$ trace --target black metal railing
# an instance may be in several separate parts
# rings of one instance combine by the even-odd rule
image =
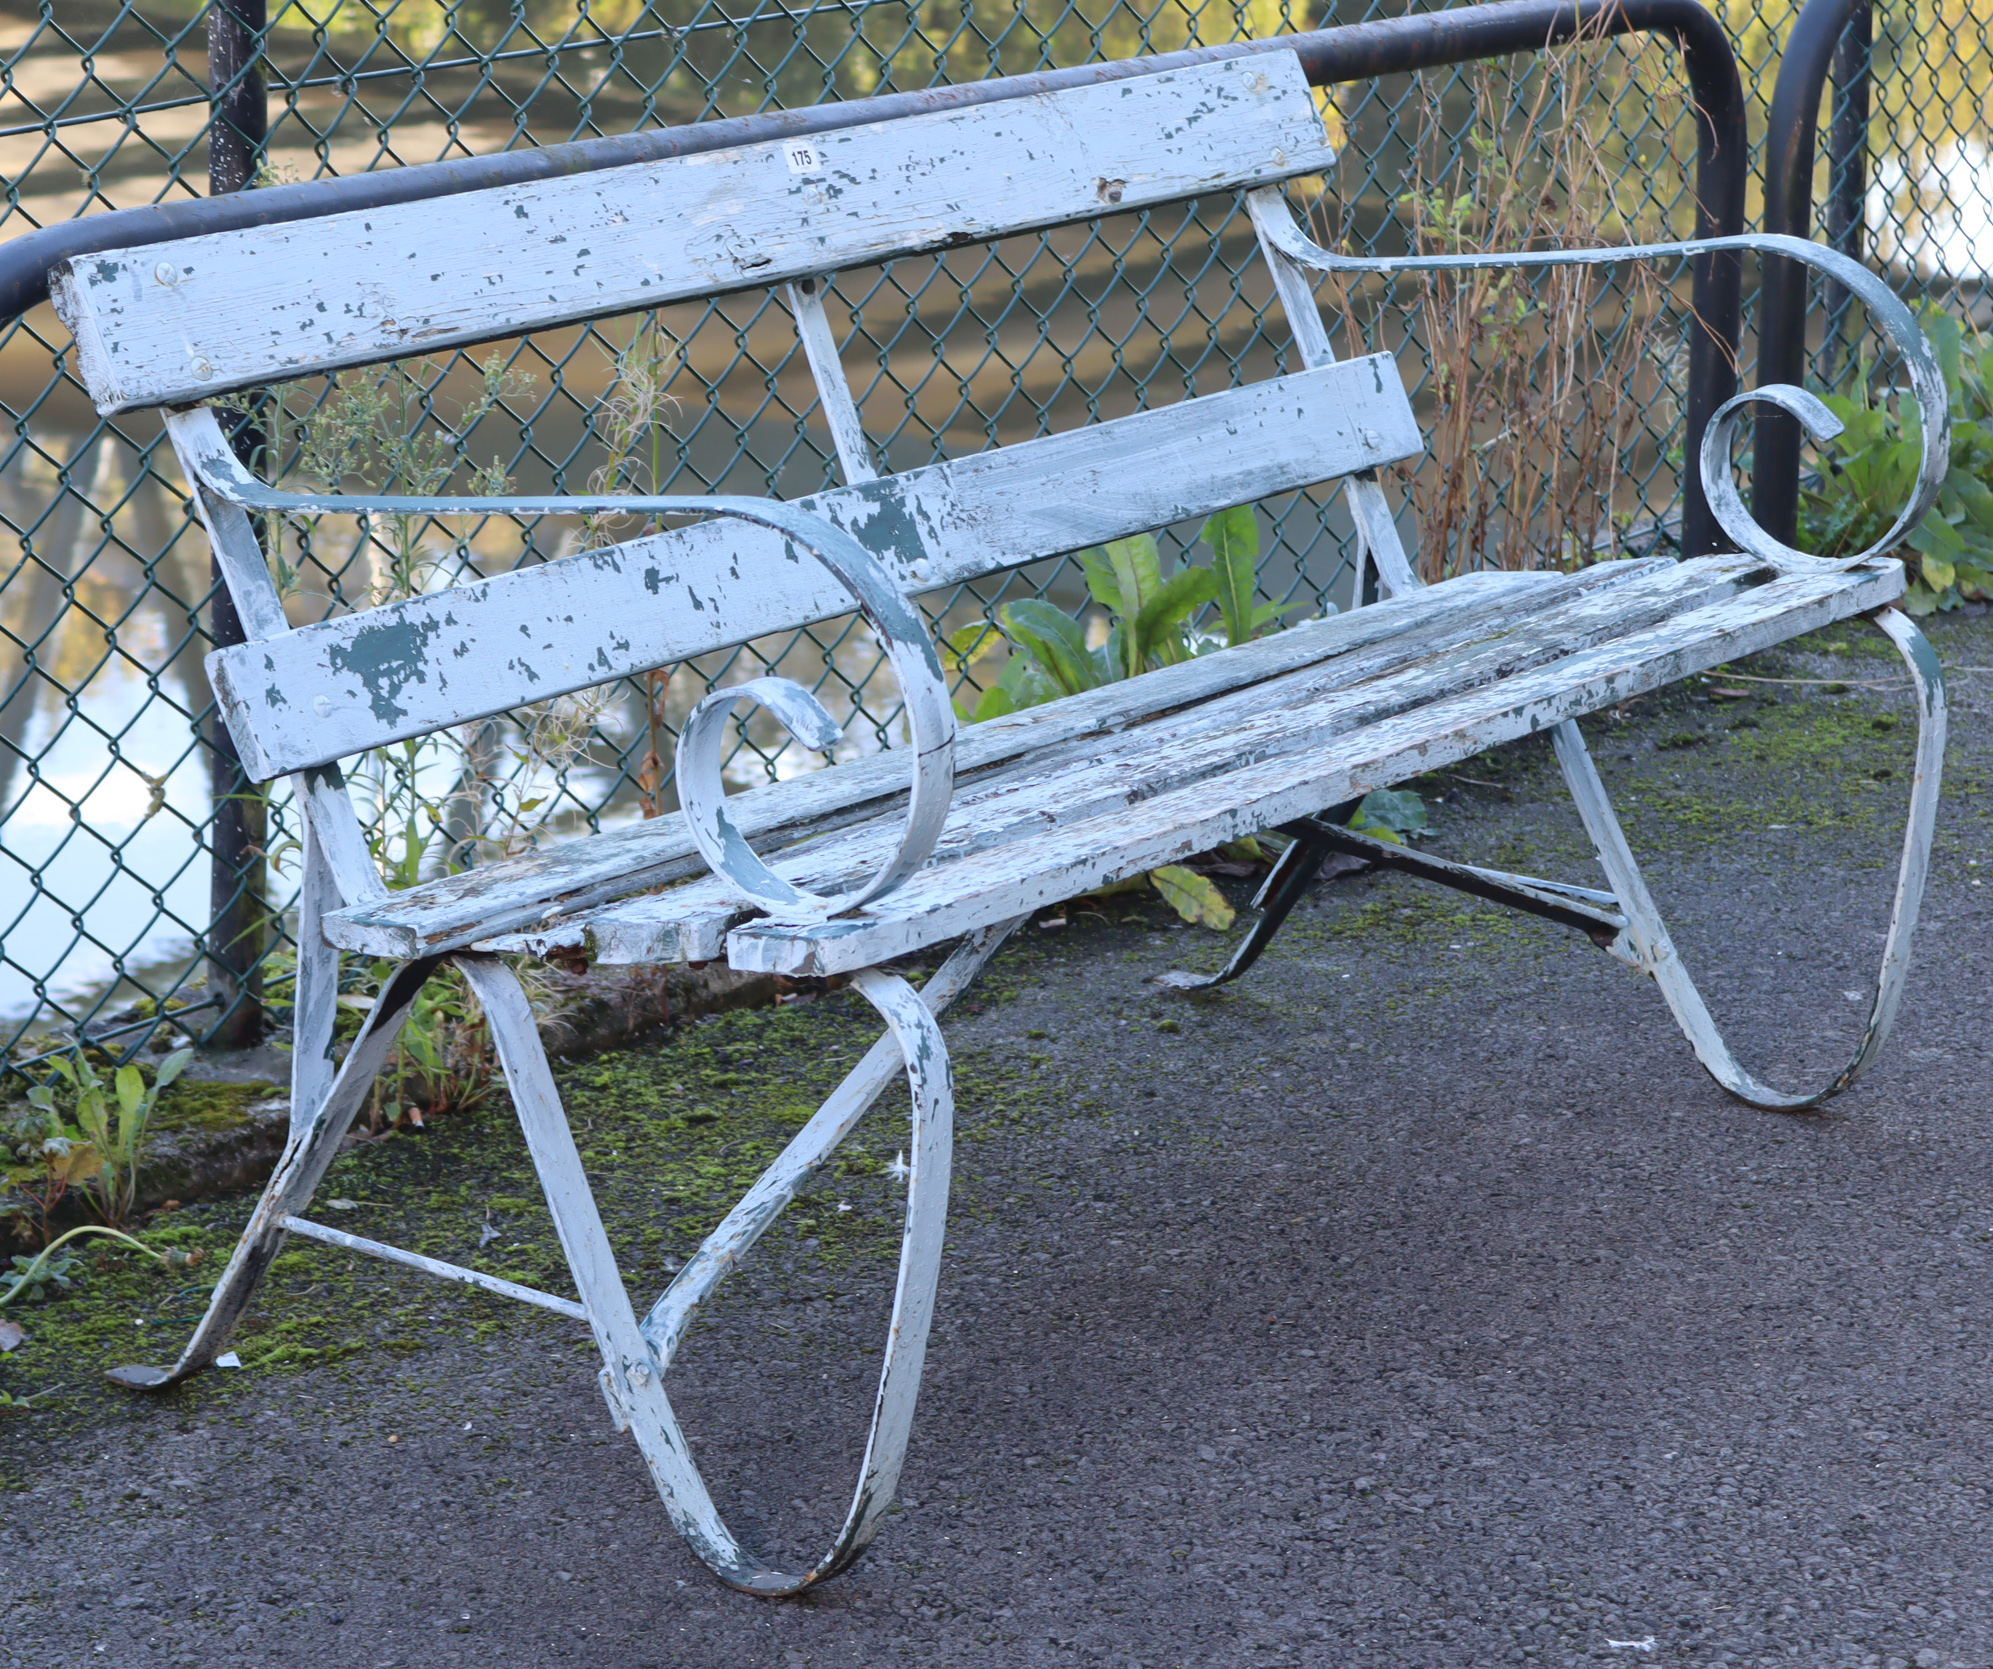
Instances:
[[[1873,22],[1870,0],[1808,0],[1787,39],[1773,96],[1765,149],[1765,231],[1811,237],[1820,107],[1830,76],[1835,93],[1829,131],[1828,242],[1852,258],[1863,259]],[[1762,381],[1801,384],[1806,378],[1808,333],[1808,280],[1803,268],[1776,257],[1767,263],[1761,305],[1758,372]],[[1767,408],[1758,418],[1754,447],[1753,512],[1761,526],[1788,545],[1797,542],[1802,433],[1793,417]],[[1839,341],[1848,299],[1835,285],[1829,302],[1826,341]]]

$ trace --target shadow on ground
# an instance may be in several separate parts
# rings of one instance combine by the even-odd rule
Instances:
[[[1916,974],[1893,1047],[1869,1080],[1820,1116],[1776,1117],[1733,1105],[1700,1073],[1653,991],[1581,941],[1395,876],[1322,887],[1253,978],[1216,999],[1166,997],[1143,980],[1166,966],[1216,966],[1222,945],[1125,900],[1020,939],[951,1026],[965,1119],[941,1308],[901,1506],[858,1571],[804,1601],[765,1604],[725,1592],[680,1548],[629,1442],[611,1433],[581,1330],[314,1247],[292,1250],[240,1346],[245,1363],[161,1402],[121,1402],[94,1379],[107,1362],[168,1355],[199,1306],[200,1286],[106,1259],[59,1301],[33,1309],[0,1383],[39,1411],[0,1417],[0,1664],[420,1666],[1171,1665],[1805,1664],[1810,1669],[1993,1662],[1987,1385],[1993,1216],[1987,1113],[1989,675],[1960,674],[1950,792]],[[1747,1059],[1787,1083],[1827,1073],[1856,1037],[1887,911],[1911,726],[1893,663],[1841,632],[1591,725],[1595,748],[1706,993]],[[796,1209],[689,1343],[673,1392],[727,1512],[763,1547],[814,1554],[851,1488],[884,1314],[904,1101],[884,1105],[848,1160]],[[564,1090],[643,1299],[872,1034],[855,1001],[836,998],[708,1020],[641,1047],[564,1066]],[[322,1197],[332,1220],[551,1285],[558,1261],[502,1106],[343,1158]],[[1446,853],[1584,880],[1594,872],[1542,747],[1521,746],[1425,784]],[[223,1253],[246,1199],[162,1218],[180,1245]],[[1993,668],[1993,622],[1957,619],[1935,631],[1949,664]]]

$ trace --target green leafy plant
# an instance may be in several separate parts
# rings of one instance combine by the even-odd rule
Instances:
[[[465,437],[504,401],[531,392],[535,378],[507,367],[496,353],[482,363],[480,389],[460,405],[454,426],[442,422],[435,393],[445,369],[431,360],[400,362],[351,376],[303,423],[296,463],[299,473],[337,491],[351,481],[369,490],[419,497],[439,494],[461,461]],[[380,601],[399,600],[427,589],[436,567],[424,554],[425,517],[391,513],[376,519],[391,564],[377,587]],[[510,477],[496,457],[486,466],[472,469],[469,487],[474,495],[500,494],[509,489]]]
[[[1950,466],[1937,503],[1894,554],[1906,562],[1911,582],[1905,604],[1913,614],[1925,614],[1993,598],[1993,346],[1976,328],[1932,307],[1919,320],[1941,363],[1949,395],[1952,429]],[[1882,539],[1915,485],[1923,440],[1921,415],[1912,397],[1899,392],[1871,400],[1872,369],[1864,363],[1854,380],[1855,395],[1822,394],[1826,404],[1846,426],[1842,435],[1822,449],[1820,479],[1801,494],[1801,546],[1827,558],[1850,556]]]
[[[1167,865],[1147,873],[1146,880],[1185,921],[1220,931],[1229,930],[1237,913],[1211,878],[1182,865]]]
[[[1429,819],[1422,798],[1410,790],[1374,790],[1364,797],[1347,825],[1353,831],[1393,844],[1403,844],[1430,831]]]
[[[10,1303],[23,1296],[28,1303],[44,1302],[54,1289],[67,1290],[72,1284],[72,1274],[79,1261],[73,1254],[51,1259],[47,1248],[33,1257],[17,1254],[11,1258],[11,1271],[0,1275],[0,1306]]]
[[[369,1129],[377,1133],[396,1126],[422,1127],[439,1116],[475,1110],[489,1099],[497,1079],[496,1059],[486,1020],[457,969],[439,969],[423,987],[372,1090],[366,1116]],[[349,1042],[357,1034],[383,983],[397,970],[396,962],[347,959],[342,971],[335,1036]],[[270,1003],[280,1014],[295,1002],[295,953],[283,950],[266,961],[266,989]],[[536,1013],[545,1014],[559,1007],[554,977],[536,960],[521,958],[516,965]]]
[[[108,1224],[122,1224],[129,1218],[136,1201],[140,1165],[149,1124],[160,1094],[176,1080],[192,1057],[192,1049],[180,1049],[161,1063],[150,1083],[137,1065],[122,1065],[105,1081],[80,1047],[67,1059],[57,1057],[49,1063],[68,1088],[69,1109],[64,1108],[53,1081],[31,1086],[27,1098],[47,1122],[42,1147],[45,1166],[52,1147],[64,1147],[65,1185],[83,1184],[97,1213]],[[44,1239],[49,1225],[47,1207],[43,1213]]]
[[[86,1141],[64,1132],[59,1122],[52,1130],[45,1115],[37,1109],[26,1119],[14,1118],[11,1144],[17,1164],[8,1167],[5,1176],[9,1197],[7,1210],[28,1229],[37,1227],[44,1246],[52,1238],[55,1213],[71,1188],[85,1183],[103,1169],[103,1157]]]
[[[957,632],[948,641],[961,671],[994,643],[1007,643],[1012,650],[1000,676],[963,715],[977,722],[1092,689],[1223,647],[1239,647],[1301,605],[1260,604],[1256,592],[1260,539],[1256,515],[1249,505],[1218,511],[1201,528],[1198,540],[1211,552],[1211,564],[1171,571],[1153,535],[1143,534],[1087,551],[1080,558],[1090,594],[1113,621],[1103,643],[1090,646],[1085,625],[1042,600],[1006,604],[999,612],[1001,632],[981,622]],[[1221,931],[1232,926],[1236,912],[1213,880],[1184,865],[1168,865],[1107,891],[1141,885],[1145,879],[1186,921]],[[1415,794],[1385,791],[1368,796],[1351,826],[1393,841],[1426,825],[1423,805]],[[1216,604],[1223,640],[1198,636],[1193,625],[1201,609]],[[1257,861],[1261,850],[1250,841],[1237,843],[1237,856]]]
[[[431,978],[418,996],[391,1058],[375,1082],[369,1118],[375,1129],[402,1123],[419,1128],[436,1116],[473,1110],[488,1100],[497,1070],[487,1021],[458,972],[452,967]],[[372,1007],[372,996],[345,995],[340,1003],[363,1013]],[[394,964],[381,963],[373,971],[377,984],[392,975]]]
[[[316,406],[285,415],[296,441],[284,451],[290,474],[321,489],[426,496],[444,492],[467,459],[470,440],[480,424],[535,388],[537,380],[494,354],[479,366],[476,387],[446,404],[448,367],[426,358],[346,374]],[[411,885],[426,874],[467,865],[479,847],[497,729],[472,724],[453,734],[417,738],[374,752],[348,775],[360,799],[370,847],[393,885]],[[468,554],[464,518],[382,513],[363,517],[343,558],[333,560],[345,535],[327,531],[325,515],[279,518],[267,536],[281,589],[288,595],[305,589],[288,553],[294,543],[302,560],[342,577],[356,565],[370,577],[365,596],[374,604],[403,601],[453,582]],[[503,494],[513,486],[501,458],[466,468],[465,488],[472,494]],[[343,590],[326,594],[329,602],[346,602]],[[515,822],[525,808],[508,807]]]
[[[993,644],[1006,642],[1014,651],[999,677],[963,716],[980,721],[1108,684],[1221,647],[1238,647],[1300,604],[1257,604],[1255,591],[1261,540],[1253,508],[1243,506],[1217,512],[1200,529],[1199,540],[1212,554],[1211,564],[1174,570],[1152,534],[1141,534],[1086,551],[1080,559],[1090,595],[1113,622],[1102,644],[1090,646],[1085,625],[1047,602],[1032,599],[1004,605],[997,614],[1001,629],[980,622],[954,634],[949,641],[959,666],[964,668]],[[1199,612],[1215,601],[1223,629],[1223,641],[1195,636],[1192,625]]]

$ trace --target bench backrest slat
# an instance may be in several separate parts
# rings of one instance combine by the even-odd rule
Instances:
[[[232,733],[253,779],[261,780],[851,611],[849,595],[814,559],[765,529],[717,519],[601,551],[584,553],[219,652],[209,662]],[[1416,455],[1423,444],[1393,359],[1377,354],[816,495],[801,502],[859,536],[914,592],[951,585],[1043,557],[1158,528]]]
[[[573,177],[73,258],[52,274],[56,305],[75,336],[83,378],[104,415],[398,358],[1099,216],[1324,170],[1334,159],[1296,56],[1273,53],[1180,71]]]

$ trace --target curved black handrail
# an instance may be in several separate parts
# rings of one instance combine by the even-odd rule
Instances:
[[[1734,56],[1720,23],[1696,0],[1500,0],[1485,4],[1292,35],[736,118],[105,213],[49,226],[0,246],[0,325],[47,298],[49,268],[74,256],[210,233],[285,222],[681,156],[1285,49],[1298,53],[1310,84],[1321,86],[1544,49],[1584,35],[1656,34],[1671,38],[1681,50],[1692,93],[1698,137],[1696,237],[1727,235],[1742,231],[1747,160],[1743,92]],[[1713,411],[1734,392],[1741,325],[1741,264],[1735,253],[1722,252],[1696,260],[1687,418],[1689,460]],[[1685,493],[1683,548],[1691,555],[1713,548],[1718,535],[1692,461]]]
[[[1804,238],[1810,237],[1820,104],[1831,73],[1839,93],[1831,140],[1833,204],[1830,242],[1844,254],[1860,259],[1872,17],[1871,0],[1807,0],[1783,49],[1767,130],[1764,230]],[[1765,264],[1759,332],[1759,380],[1764,383],[1803,384],[1805,374],[1807,274],[1798,264],[1774,257]],[[1768,411],[1758,418],[1753,450],[1753,515],[1760,525],[1787,545],[1795,542],[1802,433],[1795,419]]]

